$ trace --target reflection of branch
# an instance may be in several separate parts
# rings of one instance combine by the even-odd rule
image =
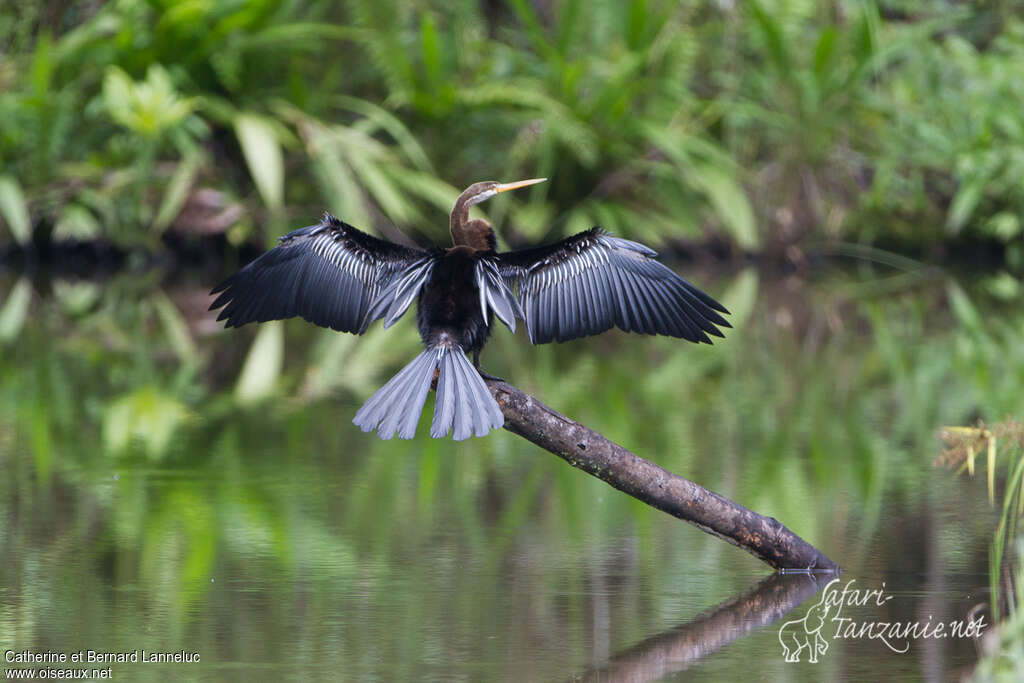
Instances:
[[[765,517],[639,457],[588,428],[563,416],[505,382],[488,380],[488,384],[504,415],[506,428],[616,488],[654,507],[693,524],[708,532],[744,549],[777,569],[838,571],[838,565],[773,518]]]
[[[689,622],[650,638],[613,657],[602,667],[588,671],[579,681],[643,681],[656,680],[687,668],[691,664],[709,655],[745,635],[773,623],[817,592],[824,580],[820,575],[786,575],[774,574],[762,581],[752,589],[699,615]]]

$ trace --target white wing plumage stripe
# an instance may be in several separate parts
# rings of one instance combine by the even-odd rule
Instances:
[[[529,337],[533,343],[561,341],[599,333],[616,326],[626,331],[675,336],[698,342],[711,343],[708,335],[723,336],[718,327],[730,327],[720,313],[727,313],[725,308],[655,259],[657,253],[642,244],[607,235],[594,228],[550,246],[496,255],[502,273],[510,288],[517,288]]]
[[[223,307],[217,320],[226,320],[227,327],[299,316],[315,324],[341,331],[362,333],[373,320],[389,312],[389,324],[406,310],[409,302],[405,298],[380,306],[379,298],[384,291],[403,296],[423,283],[415,277],[422,272],[409,267],[424,262],[427,252],[401,246],[366,234],[326,214],[320,224],[297,230],[281,238],[278,245],[249,264],[212,291],[220,294],[211,306],[211,310]],[[390,288],[396,279],[404,275],[409,281],[399,288]]]
[[[516,327],[515,318],[523,319],[527,318],[520,304],[498,269],[493,257],[484,257],[477,261],[476,266],[475,277],[479,292],[481,311],[485,324],[489,319],[489,311],[493,311],[496,316],[514,333]]]

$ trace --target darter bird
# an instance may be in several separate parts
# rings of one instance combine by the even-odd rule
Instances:
[[[501,193],[545,181],[541,178],[508,183],[488,181],[473,184],[458,197],[450,216],[451,247],[426,250],[398,245],[369,235],[326,213],[320,223],[288,233],[275,246],[216,287],[210,311],[223,307],[218,316],[228,327],[300,316],[313,324],[362,335],[371,323],[382,318],[387,329],[417,300],[417,324],[425,350],[374,394],[357,412],[353,422],[365,432],[376,430],[381,438],[413,438],[429,389],[436,384],[436,401],[430,433],[433,438],[482,436],[504,424],[502,412],[486,386],[479,368],[479,355],[492,330],[494,316],[514,332],[517,318],[525,323],[528,338],[534,345],[597,334],[614,326],[628,332],[669,335],[695,342],[712,343],[708,335],[723,336],[718,327],[731,327],[719,313],[729,313],[722,305],[656,260],[657,253],[640,243],[618,238],[594,228],[549,245],[508,252],[496,252],[496,234],[485,220],[469,218],[470,207]]]

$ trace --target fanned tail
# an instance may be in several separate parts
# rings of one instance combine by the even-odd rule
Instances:
[[[440,359],[437,349],[427,349],[407,365],[365,402],[355,416],[352,422],[366,432],[376,429],[381,439],[390,439],[397,433],[400,438],[407,439],[413,438],[418,421],[437,366]]]
[[[431,437],[442,438],[451,430],[453,440],[463,440],[472,435],[484,436],[492,429],[502,427],[504,420],[501,411],[479,374],[457,345],[437,345],[422,352],[372,396],[358,411],[352,422],[366,432],[376,429],[381,439],[389,439],[396,435],[404,439],[413,438],[435,371],[439,370],[434,416],[431,427]]]
[[[440,370],[434,416],[431,427],[431,437],[442,438],[451,430],[453,440],[463,440],[472,435],[484,436],[492,429],[501,428],[504,423],[503,414],[480,375],[463,353],[460,347],[445,348],[440,360]]]

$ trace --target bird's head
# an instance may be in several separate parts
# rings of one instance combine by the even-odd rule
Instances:
[[[483,181],[475,183],[467,188],[460,196],[456,202],[456,207],[461,206],[469,207],[489,199],[499,193],[532,185],[546,181],[546,178],[537,178],[507,183],[500,183],[496,181]]]
[[[493,250],[497,244],[493,231],[485,220],[479,219],[469,220],[470,207],[494,196],[499,193],[524,187],[546,181],[544,177],[507,183],[501,183],[494,181],[484,181],[475,183],[467,188],[457,199],[450,216],[450,227],[454,245],[467,245],[479,250]]]

